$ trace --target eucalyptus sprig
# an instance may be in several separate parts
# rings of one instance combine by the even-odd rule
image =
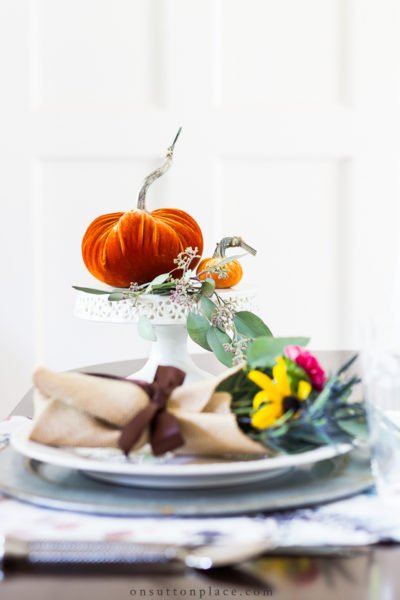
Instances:
[[[247,254],[226,257],[205,272],[196,274],[191,265],[200,258],[197,248],[188,247],[174,259],[175,266],[170,272],[159,275],[150,282],[139,285],[133,281],[129,288],[120,288],[105,290],[76,286],[72,288],[86,293],[108,295],[108,300],[113,302],[127,300],[131,300],[134,308],[141,296],[152,294],[169,297],[171,301],[184,307],[187,312],[187,330],[191,339],[200,346],[214,353],[220,362],[229,367],[244,360],[249,343],[260,336],[272,336],[271,331],[261,318],[249,311],[237,311],[231,301],[225,299],[216,290],[216,285],[212,276],[202,280],[202,276],[210,273],[217,274],[220,279],[226,277],[226,264]],[[152,341],[156,339],[155,332],[150,319],[143,315],[139,317],[138,329],[141,336]]]

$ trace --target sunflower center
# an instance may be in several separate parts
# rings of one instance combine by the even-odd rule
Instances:
[[[300,408],[300,402],[298,398],[294,396],[287,396],[282,400],[283,412],[285,413],[290,410],[294,411],[292,412],[297,412]]]

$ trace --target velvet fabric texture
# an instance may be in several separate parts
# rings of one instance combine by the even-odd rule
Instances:
[[[168,208],[149,211],[139,209],[102,215],[97,218],[89,225],[82,242],[82,257],[87,268],[94,277],[111,286],[128,288],[131,283],[143,284],[150,281],[160,274],[170,272],[175,266],[174,259],[188,247],[197,248],[200,257],[203,251],[203,237],[200,227],[192,217],[182,210]],[[192,268],[198,264],[198,259],[193,261]]]

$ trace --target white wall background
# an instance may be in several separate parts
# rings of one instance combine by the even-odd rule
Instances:
[[[171,206],[186,210],[198,220],[205,235],[207,256],[222,235],[240,234],[259,251],[256,259],[246,258],[246,285],[258,287],[263,316],[276,334],[311,334],[314,349],[358,347],[360,324],[371,314],[381,318],[388,313],[398,250],[400,147],[400,11],[397,0],[2,0],[0,7],[0,144],[1,260],[0,417],[6,415],[27,388],[34,364],[43,363],[58,369],[145,355],[147,346],[130,327],[79,321],[72,317],[74,296],[71,284],[98,285],[82,266],[80,241],[89,222],[99,214],[133,208],[141,179],[157,164],[181,123],[184,127],[171,172],[151,188],[150,207]]]

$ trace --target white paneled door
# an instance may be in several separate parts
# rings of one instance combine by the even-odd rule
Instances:
[[[133,208],[142,178],[158,163],[180,125],[184,125],[172,169],[149,193],[149,207],[174,206],[193,214],[203,229],[208,255],[221,236],[239,234],[259,250],[256,258],[245,258],[246,278],[242,285],[257,287],[260,310],[275,334],[310,334],[314,349],[358,347],[360,326],[368,315],[384,316],[389,310],[398,245],[400,148],[399,105],[400,74],[399,9],[395,0],[114,0],[4,0],[0,4],[0,188],[3,218],[0,248],[2,258],[0,363],[1,379],[0,417],[6,415],[29,384],[31,369],[40,362],[59,369],[144,355],[148,349],[131,327],[80,321],[73,318],[74,293],[71,285],[100,285],[84,270],[79,245],[88,223],[99,214]]]

